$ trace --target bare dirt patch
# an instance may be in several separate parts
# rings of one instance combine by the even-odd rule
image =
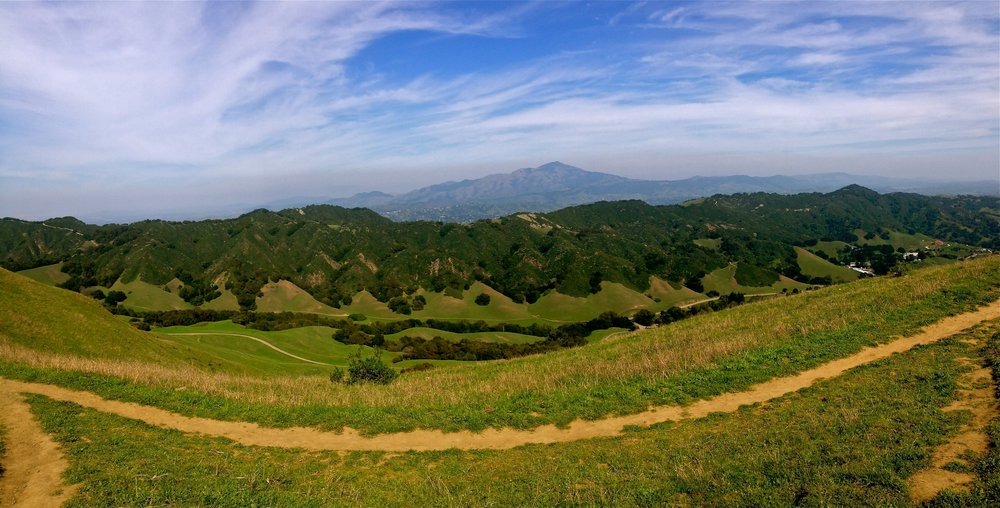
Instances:
[[[0,480],[0,506],[30,507],[63,505],[75,492],[76,486],[63,485],[62,475],[69,466],[59,447],[41,428],[31,415],[29,407],[18,393],[0,389],[0,416],[5,428],[6,453],[2,458],[5,470]]]

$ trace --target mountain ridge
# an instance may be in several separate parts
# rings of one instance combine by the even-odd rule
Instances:
[[[330,200],[325,203],[341,206],[370,208],[394,220],[426,220],[465,222],[523,212],[547,212],[566,207],[603,201],[638,199],[653,205],[674,204],[718,194],[765,192],[788,194],[808,192],[829,192],[855,183],[880,192],[911,192],[927,195],[1000,195],[1000,181],[950,182],[855,175],[841,172],[823,173],[808,175],[777,175],[762,177],[745,175],[699,176],[677,180],[645,180],[586,170],[560,162],[555,161],[533,168],[521,168],[509,173],[495,173],[476,179],[443,182],[396,195],[373,191]]]

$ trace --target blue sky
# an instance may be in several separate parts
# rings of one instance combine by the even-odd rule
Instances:
[[[470,178],[559,160],[589,169],[642,178],[673,179],[699,175],[843,172],[964,180],[997,178],[1000,168],[1000,8],[996,2],[543,2],[73,3],[0,3],[0,214],[34,219],[65,214],[96,218],[135,217],[218,210],[293,197],[321,200],[367,190],[398,192],[449,179]]]

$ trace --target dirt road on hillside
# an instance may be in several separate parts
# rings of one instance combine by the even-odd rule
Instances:
[[[281,349],[260,338],[242,334],[218,332],[195,332],[191,333],[168,333],[164,335],[173,336],[230,336],[250,339],[258,342],[275,351],[292,358],[305,362],[318,365],[327,366],[332,366],[331,364],[315,361],[298,356]]]

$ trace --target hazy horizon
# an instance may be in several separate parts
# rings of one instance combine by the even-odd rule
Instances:
[[[324,3],[4,3],[0,13],[0,215],[34,219],[58,216],[153,216],[173,210],[191,214],[294,197],[331,199],[371,190],[398,193],[449,180],[476,178],[559,160],[584,169],[643,179],[674,180],[697,176],[842,173],[955,181],[996,180],[1000,173],[1000,7],[995,2],[888,2],[730,3],[726,2]]]

